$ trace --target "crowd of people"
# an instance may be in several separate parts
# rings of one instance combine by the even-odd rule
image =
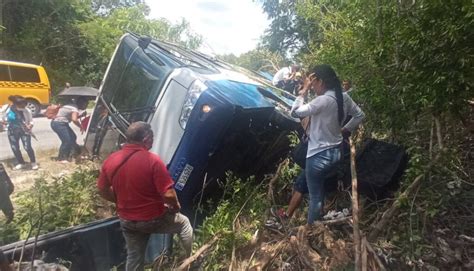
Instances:
[[[29,168],[33,170],[39,169],[32,143],[32,138],[39,140],[34,133],[33,129],[34,125],[33,119],[31,111],[27,107],[27,101],[23,96],[17,95],[13,95],[8,98],[11,103],[8,107],[2,121],[7,128],[7,134],[9,143],[15,159],[15,163],[14,170],[28,169],[27,164],[23,157],[20,147],[21,143],[29,158],[30,164]],[[57,105],[53,116],[51,116],[51,128],[57,135],[61,142],[57,159],[61,163],[68,163],[76,156],[80,154],[80,148],[77,142],[77,136],[70,126],[70,122],[74,124],[80,129],[81,133],[85,131],[84,127],[81,123],[81,118],[85,116],[88,103],[88,98],[82,97],[77,97],[70,100],[64,105]]]
[[[98,193],[105,199],[115,203],[123,234],[126,242],[127,256],[126,270],[144,270],[145,249],[151,233],[179,233],[186,255],[191,255],[193,236],[193,229],[187,217],[180,213],[181,207],[174,188],[174,183],[165,165],[157,154],[149,152],[154,140],[153,132],[150,125],[144,122],[133,122],[126,131],[127,143],[118,151],[112,154],[104,161],[97,182]],[[291,110],[292,117],[306,119],[305,135],[307,139],[307,149],[303,171],[296,179],[292,198],[287,209],[275,210],[271,212],[282,221],[288,220],[302,201],[304,195],[309,194],[309,206],[306,223],[310,225],[322,218],[324,198],[324,183],[328,175],[341,158],[341,147],[344,140],[354,131],[364,118],[364,113],[348,94],[352,91],[351,81],[347,80],[341,82],[331,65],[317,65],[304,76],[300,73],[300,66],[292,65],[279,70],[272,81],[274,85],[297,95]],[[18,148],[21,141],[30,158],[33,170],[38,167],[31,144],[33,121],[22,96],[11,97],[12,105],[7,116],[9,141],[13,152],[18,163],[16,169],[22,169],[25,163]],[[83,131],[79,120],[81,113],[87,106],[87,99],[78,98],[60,108],[51,122],[51,127],[61,140],[58,158],[59,163],[68,163],[71,155],[77,152],[76,135],[68,124],[72,122]],[[1,206],[10,221],[13,216],[12,205],[1,201]],[[12,192],[14,187],[0,184],[0,193],[6,194]]]

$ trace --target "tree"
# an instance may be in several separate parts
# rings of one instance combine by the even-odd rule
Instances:
[[[5,49],[3,58],[11,60],[40,64],[43,64],[47,69],[53,85],[62,85],[73,78],[72,72],[80,65],[80,60],[86,56],[87,52],[83,46],[80,34],[74,22],[90,19],[92,14],[86,2],[80,1],[58,0],[47,1],[43,0],[34,1],[30,0],[21,0],[19,1],[5,1],[3,9],[3,18],[5,27],[5,31],[2,35],[2,47]]]
[[[431,114],[450,113],[461,116],[466,107],[466,101],[472,94],[472,81],[465,78],[473,78],[472,65],[474,51],[467,41],[473,38],[472,23],[473,6],[460,2],[447,4],[434,1],[417,1],[412,3],[387,1],[361,1],[347,2],[337,5],[330,1],[320,1],[316,4],[308,0],[300,2],[298,15],[310,21],[318,22],[321,38],[309,40],[310,52],[303,55],[306,64],[326,62],[333,65],[342,76],[353,79],[372,116],[371,121],[380,124],[379,128],[402,131],[410,124],[406,119],[416,119],[427,111]]]
[[[189,23],[184,20],[177,24],[172,24],[168,21],[164,19],[148,19],[149,9],[146,5],[138,5],[131,7],[124,7],[115,9],[107,16],[97,17],[93,20],[86,21],[78,25],[83,38],[89,52],[89,57],[85,63],[81,66],[81,73],[85,76],[89,82],[99,82],[116,45],[122,35],[127,32],[132,32],[141,35],[147,35],[153,38],[177,43],[193,49],[197,48],[201,42],[201,37],[193,33],[189,30]]]
[[[259,0],[265,13],[267,14],[269,19],[271,20],[270,27],[266,30],[261,42],[262,46],[273,52],[277,52],[284,56],[288,55],[293,55],[299,52],[307,52],[309,41],[317,37],[318,31],[318,24],[313,21],[306,19],[298,14],[298,0]]]
[[[145,0],[88,0],[91,2],[90,4],[92,8],[93,12],[102,15],[108,15],[114,10],[118,8],[127,7],[132,7],[139,4],[143,4]]]
[[[272,74],[279,70],[281,66],[286,64],[285,60],[280,54],[272,52],[267,49],[262,48],[258,48],[247,52],[242,54],[238,57],[232,54],[227,55],[219,56],[219,58],[229,63],[243,67],[253,71],[264,71],[268,72]]]
[[[118,40],[126,31],[130,31],[181,44],[195,49],[201,43],[201,37],[190,31],[189,24],[184,20],[177,24],[173,24],[163,19],[151,19],[147,18],[150,9],[139,0],[22,0],[14,1],[4,0],[2,7],[3,22],[5,29],[2,33],[1,45],[4,51],[2,58],[17,61],[40,64],[45,66],[53,86],[54,92],[61,89],[66,81],[78,85],[86,84],[98,87],[109,60]]]

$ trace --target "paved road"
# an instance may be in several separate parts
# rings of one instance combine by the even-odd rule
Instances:
[[[34,119],[34,126],[33,131],[39,141],[32,139],[32,144],[35,151],[49,150],[54,149],[59,149],[60,141],[57,135],[52,130],[50,127],[50,121],[45,117],[38,117]],[[0,133],[0,160],[8,159],[14,157],[9,144],[6,131]],[[79,129],[74,124],[70,124],[78,137],[77,141],[79,145],[83,145],[84,135],[81,135]],[[24,157],[26,161],[28,161],[26,153],[21,145],[22,152]]]

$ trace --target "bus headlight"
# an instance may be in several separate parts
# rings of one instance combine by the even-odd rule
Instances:
[[[207,89],[207,87],[203,82],[199,80],[195,80],[190,87],[184,103],[183,106],[179,122],[180,122],[180,126],[184,129],[185,129],[187,123],[190,115],[201,93]]]

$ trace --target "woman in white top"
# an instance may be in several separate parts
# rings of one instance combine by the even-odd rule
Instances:
[[[79,127],[82,133],[84,131],[79,119],[80,117],[80,110],[86,110],[88,102],[87,98],[83,97],[78,97],[80,98],[75,99],[75,102],[60,107],[60,108],[56,116],[51,122],[51,127],[53,131],[57,134],[61,141],[58,157],[58,161],[62,163],[68,163],[70,157],[74,152],[79,153],[79,146],[76,141],[77,140],[77,136],[69,125],[70,122],[74,123],[78,127]]]
[[[33,121],[31,112],[27,107],[26,109],[27,102],[25,98],[19,95],[9,96],[9,100],[13,103],[7,112],[7,120],[9,125],[8,130],[8,138],[13,153],[17,161],[17,165],[13,168],[17,170],[25,168],[25,162],[20,150],[20,139],[30,159],[32,169],[37,171],[38,167],[36,162],[35,153],[31,144],[31,136],[33,125]]]
[[[306,160],[305,174],[310,197],[310,203],[308,213],[308,224],[312,224],[316,220],[320,219],[324,200],[324,181],[328,173],[341,158],[340,148],[343,138],[343,134],[348,134],[357,128],[365,116],[361,110],[347,94],[343,93],[341,83],[335,72],[330,65],[323,64],[315,66],[304,87],[300,92],[300,96],[295,100],[292,110],[292,115],[299,118],[310,117],[310,126],[308,130],[308,135],[309,139]],[[316,91],[317,97],[305,105],[304,101],[310,89]],[[352,117],[343,127],[343,122],[347,115],[351,115]]]

